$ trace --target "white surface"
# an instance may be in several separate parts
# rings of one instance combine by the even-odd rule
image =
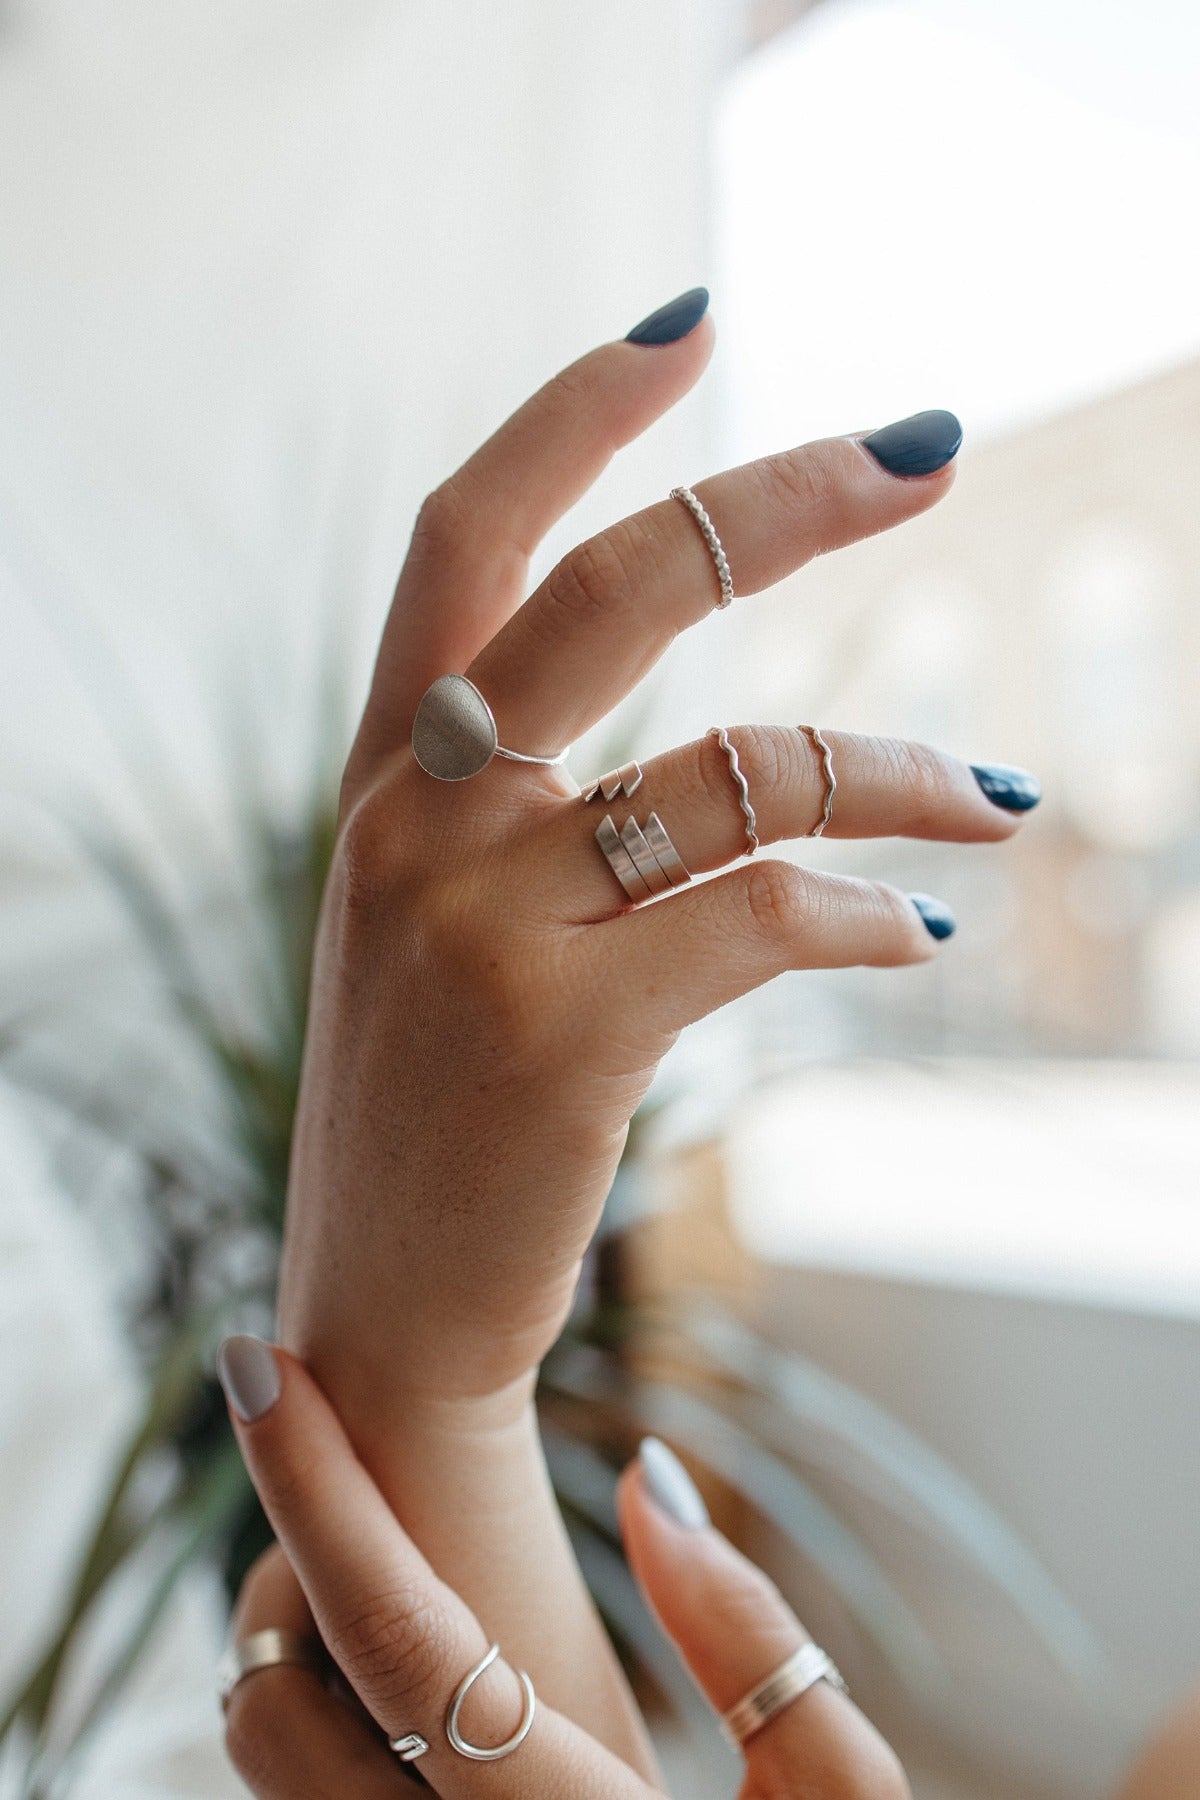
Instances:
[[[731,397],[739,457],[808,437],[859,429],[936,405],[959,411],[971,440],[1046,417],[1186,359],[1200,347],[1200,256],[1188,225],[1200,179],[1200,121],[1194,79],[1200,60],[1200,16],[1192,0],[1151,0],[1135,9],[1113,0],[829,0],[745,67],[730,87],[719,136],[722,200],[721,284],[737,353]]]
[[[737,1228],[752,1251],[767,1261],[813,1266],[1200,1316],[1200,1067],[1192,1065],[972,1061],[818,1067],[747,1100],[730,1128],[728,1163]]]

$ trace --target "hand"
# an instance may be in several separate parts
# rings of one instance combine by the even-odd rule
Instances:
[[[281,1331],[335,1397],[356,1443],[411,1434],[424,1410],[463,1400],[525,1404],[536,1366],[560,1330],[632,1116],[664,1051],[687,1023],[787,969],[924,962],[939,946],[913,902],[890,888],[760,859],[632,910],[592,838],[603,809],[584,805],[564,772],[499,760],[459,784],[434,780],[417,765],[409,743],[415,708],[432,678],[465,669],[492,705],[504,746],[552,754],[604,716],[683,630],[712,611],[718,585],[697,524],[679,502],[667,499],[577,548],[524,600],[528,556],[554,520],[585,491],[617,447],[642,431],[700,376],[713,342],[707,317],[678,342],[651,347],[623,341],[596,350],[550,383],[424,505],[385,632],[371,693],[346,775],[338,845],[321,920],[293,1168],[281,1298]],[[957,441],[949,415],[926,415],[870,448],[851,437],[817,443],[711,478],[696,489],[720,532],[741,597],[773,584],[811,557],[919,514],[948,492]],[[994,841],[1010,836],[1037,790],[918,746],[829,732],[840,783],[830,834]],[[691,871],[717,871],[744,851],[743,819],[723,752],[708,738],[649,760],[636,800],[611,804],[616,821],[658,810]],[[765,842],[805,835],[820,816],[826,783],[811,742],[790,726],[733,730]],[[942,443],[914,460],[931,418]]]
[[[537,1796],[542,1800],[651,1800],[662,1793],[567,1718],[539,1704],[528,1737],[508,1757],[490,1764],[467,1760],[451,1748],[443,1729],[450,1696],[489,1646],[485,1629],[435,1574],[400,1528],[316,1385],[293,1359],[257,1344],[258,1364],[232,1357],[231,1412],[247,1464],[287,1559],[273,1550],[252,1571],[238,1606],[235,1637],[272,1627],[322,1637],[362,1708],[336,1697],[309,1671],[281,1665],[245,1677],[230,1696],[226,1735],[233,1762],[259,1800],[291,1800],[301,1792],[315,1800],[387,1800],[403,1791],[402,1768],[384,1741],[417,1731],[430,1746],[415,1766],[434,1792],[451,1800]],[[776,1589],[713,1528],[683,1467],[658,1443],[622,1479],[619,1499],[623,1537],[636,1574],[653,1609],[714,1707],[725,1711],[802,1643],[806,1635]],[[819,1682],[748,1740],[743,1800],[796,1792],[821,1800],[905,1800],[909,1790],[895,1757],[850,1700]],[[510,1668],[497,1662],[473,1688],[461,1721],[467,1741],[487,1746],[507,1739],[521,1715],[522,1695]]]

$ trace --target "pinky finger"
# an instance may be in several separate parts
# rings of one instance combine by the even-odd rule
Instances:
[[[601,928],[606,933],[619,933],[620,966],[630,976],[644,975],[643,992],[653,997],[653,1027],[672,1033],[785,971],[860,966],[889,967],[928,961],[955,928],[953,917],[941,903],[926,896],[908,896],[885,884],[809,870],[775,859],[745,864],[720,877],[687,888],[657,904],[623,915]]]

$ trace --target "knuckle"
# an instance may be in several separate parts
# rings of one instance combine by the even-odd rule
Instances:
[[[904,831],[915,832],[934,824],[955,798],[955,783],[943,757],[928,745],[886,739],[883,748],[889,782],[895,791]]]
[[[407,1716],[418,1717],[441,1706],[451,1685],[448,1653],[440,1608],[426,1595],[407,1586],[379,1594],[332,1628],[329,1645],[330,1653],[349,1676],[373,1712],[387,1724],[402,1723]]]
[[[789,863],[773,860],[753,865],[747,870],[745,889],[746,906],[753,926],[762,934],[774,940],[789,940],[812,921],[814,902],[813,886],[800,869]]]
[[[570,628],[600,620],[607,625],[636,606],[645,584],[648,568],[655,556],[655,546],[642,522],[632,518],[620,521],[578,546],[558,564],[547,581],[546,593],[552,611]]]
[[[812,518],[815,526],[837,508],[842,493],[839,471],[823,445],[818,444],[764,458],[757,466],[768,503]]]
[[[463,478],[460,471],[449,478],[428,494],[419,509],[412,536],[411,547],[419,555],[438,556],[460,542],[468,524],[469,502]]]
[[[385,788],[376,787],[360,798],[352,807],[342,828],[340,844],[340,862],[345,900],[352,911],[367,910],[376,905],[393,889],[400,872],[399,844],[400,838],[389,794]]]

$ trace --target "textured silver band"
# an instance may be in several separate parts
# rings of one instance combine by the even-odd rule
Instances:
[[[726,756],[733,781],[737,789],[738,802],[744,816],[747,845],[746,855],[754,855],[760,847],[756,827],[757,823],[755,810],[750,800],[748,784],[740,765],[737,749],[730,739],[724,727],[712,727],[707,735],[715,738]]]
[[[824,1680],[843,1694],[847,1692],[846,1684],[828,1654],[814,1643],[808,1641],[754,1687],[741,1701],[721,1717],[721,1729],[733,1748],[738,1749],[796,1699],[800,1697],[819,1681]]]
[[[838,784],[834,770],[832,752],[820,729],[812,725],[802,725],[798,728],[810,737],[814,748],[821,757],[826,786],[822,817],[817,824],[807,835],[811,838],[818,838],[822,836],[832,817],[833,806]]]
[[[714,562],[720,586],[720,596],[716,603],[718,609],[728,608],[735,598],[734,588],[728,560],[718,534],[706,509],[691,489],[685,486],[679,486],[671,490],[670,497],[683,503],[695,520]]]
[[[446,1719],[446,1735],[453,1749],[460,1755],[473,1761],[488,1762],[500,1760],[515,1751],[527,1736],[533,1724],[536,1711],[536,1697],[530,1677],[523,1670],[516,1670],[523,1694],[522,1714],[517,1727],[510,1737],[494,1747],[479,1747],[462,1737],[458,1724],[463,1704],[474,1682],[489,1668],[499,1655],[499,1645],[493,1642],[486,1654],[461,1681],[452,1698]]]
[[[282,1665],[304,1668],[324,1678],[329,1669],[329,1659],[320,1639],[277,1628],[267,1628],[254,1633],[239,1642],[230,1644],[220,1659],[217,1672],[217,1692],[224,1711],[235,1689],[247,1676],[264,1669]]]

